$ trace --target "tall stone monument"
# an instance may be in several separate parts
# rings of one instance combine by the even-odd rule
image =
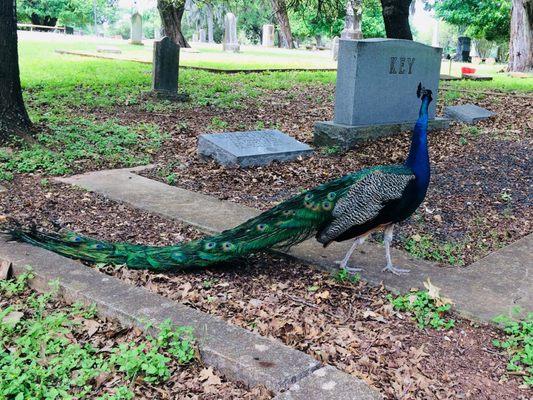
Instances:
[[[274,34],[275,30],[274,25],[270,24],[267,24],[262,26],[262,46],[265,47],[274,47]]]
[[[223,46],[223,51],[230,51],[239,52],[240,48],[238,41],[237,35],[236,16],[232,13],[227,13],[225,17],[225,28]]]
[[[442,49],[407,40],[378,38],[358,40],[340,40],[336,88],[334,120],[315,123],[314,136],[315,143],[319,145],[335,145],[345,148],[353,147],[362,141],[389,135],[411,129],[418,118],[420,102],[416,95],[416,90],[419,83],[432,90],[434,99],[429,110],[430,128],[445,127],[448,121],[443,119],[435,119],[435,114],[440,74],[440,62]]]
[[[161,39],[154,41],[153,52],[152,88],[152,90],[158,94],[170,97],[177,96],[179,67],[179,46],[166,36]]]
[[[347,0],[346,7],[345,27],[341,33],[341,39],[351,39],[353,40],[362,38],[361,22],[362,8],[362,0]]]
[[[132,44],[139,45],[143,45],[142,40],[142,16],[137,12],[135,12],[131,17],[131,26],[130,43]]]

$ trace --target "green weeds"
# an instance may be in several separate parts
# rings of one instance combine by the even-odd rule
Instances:
[[[50,303],[55,295],[55,290],[45,294],[25,293],[25,297],[0,310],[0,398],[21,399],[68,399],[93,397],[99,378],[111,375],[119,376],[126,383],[114,388],[114,393],[102,395],[98,399],[133,399],[132,386],[141,379],[152,384],[164,382],[171,377],[170,362],[175,360],[180,364],[190,364],[196,357],[195,341],[190,328],[175,328],[169,321],[162,324],[156,337],[148,336],[139,340],[108,347],[103,351],[84,339],[75,339],[76,331],[81,338],[97,312],[95,308],[76,304],[70,307],[54,308]],[[0,281],[0,297],[6,298],[19,295],[27,290],[26,282],[33,276],[30,271],[12,280]]]
[[[24,146],[11,152],[0,151],[0,180],[8,180],[12,178],[14,173],[25,173],[40,172],[50,175],[61,175],[71,173],[74,165],[82,163],[90,163],[99,166],[124,166],[129,167],[148,163],[151,155],[160,148],[167,135],[161,133],[155,124],[140,124],[134,127],[120,125],[116,121],[110,120],[100,123],[84,118],[75,118],[67,119],[53,117],[48,122],[49,130],[37,135],[38,145]]]
[[[527,387],[533,387],[533,313],[529,312],[525,318],[519,319],[522,310],[518,308],[514,310],[512,317],[500,315],[493,320],[502,326],[506,336],[506,341],[493,340],[493,346],[506,350],[509,356],[509,360],[507,366],[507,370],[514,374],[522,375],[524,383]]]
[[[442,329],[447,330],[451,329],[455,324],[455,320],[446,318],[446,315],[449,311],[451,307],[451,301],[439,295],[439,289],[432,285],[429,280],[424,284],[428,290],[420,291],[413,291],[404,295],[400,295],[396,297],[390,295],[386,296],[393,306],[395,310],[405,312],[411,313],[417,323],[418,327],[422,329],[428,326],[438,330]]]
[[[459,266],[464,265],[464,262],[462,258],[462,252],[464,249],[464,244],[447,242],[442,243],[435,240],[432,236],[426,235],[420,235],[416,234],[407,239],[404,245],[407,252],[417,258]]]
[[[333,275],[333,279],[338,282],[341,283],[348,283],[357,284],[360,280],[360,274],[358,273],[354,274],[350,273],[347,269],[343,268],[341,268],[334,274]]]

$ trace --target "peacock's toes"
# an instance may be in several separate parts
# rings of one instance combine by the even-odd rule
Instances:
[[[382,270],[382,272],[391,272],[392,274],[399,275],[404,275],[410,273],[410,270],[408,269],[404,269],[397,267],[392,266],[394,265],[386,265]]]

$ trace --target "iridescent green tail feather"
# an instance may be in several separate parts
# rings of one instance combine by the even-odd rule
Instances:
[[[126,243],[112,243],[89,238],[73,233],[62,235],[17,229],[10,231],[13,237],[71,258],[97,263],[124,265],[133,269],[147,269],[156,271],[175,270],[191,267],[200,267],[235,259],[259,251],[268,249],[287,248],[299,243],[312,236],[331,220],[331,213],[337,201],[344,196],[351,185],[375,169],[371,168],[331,181],[294,197],[230,230],[194,241],[163,247],[137,245]]]

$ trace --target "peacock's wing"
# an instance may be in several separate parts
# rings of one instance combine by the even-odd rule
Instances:
[[[326,244],[334,240],[351,228],[355,226],[361,225],[374,219],[389,201],[401,198],[408,184],[415,179],[412,170],[404,166],[388,166],[382,168],[376,169],[361,179],[352,184],[347,193],[343,198],[339,200],[332,212],[332,218],[329,224],[318,233],[317,240],[322,243]]]

